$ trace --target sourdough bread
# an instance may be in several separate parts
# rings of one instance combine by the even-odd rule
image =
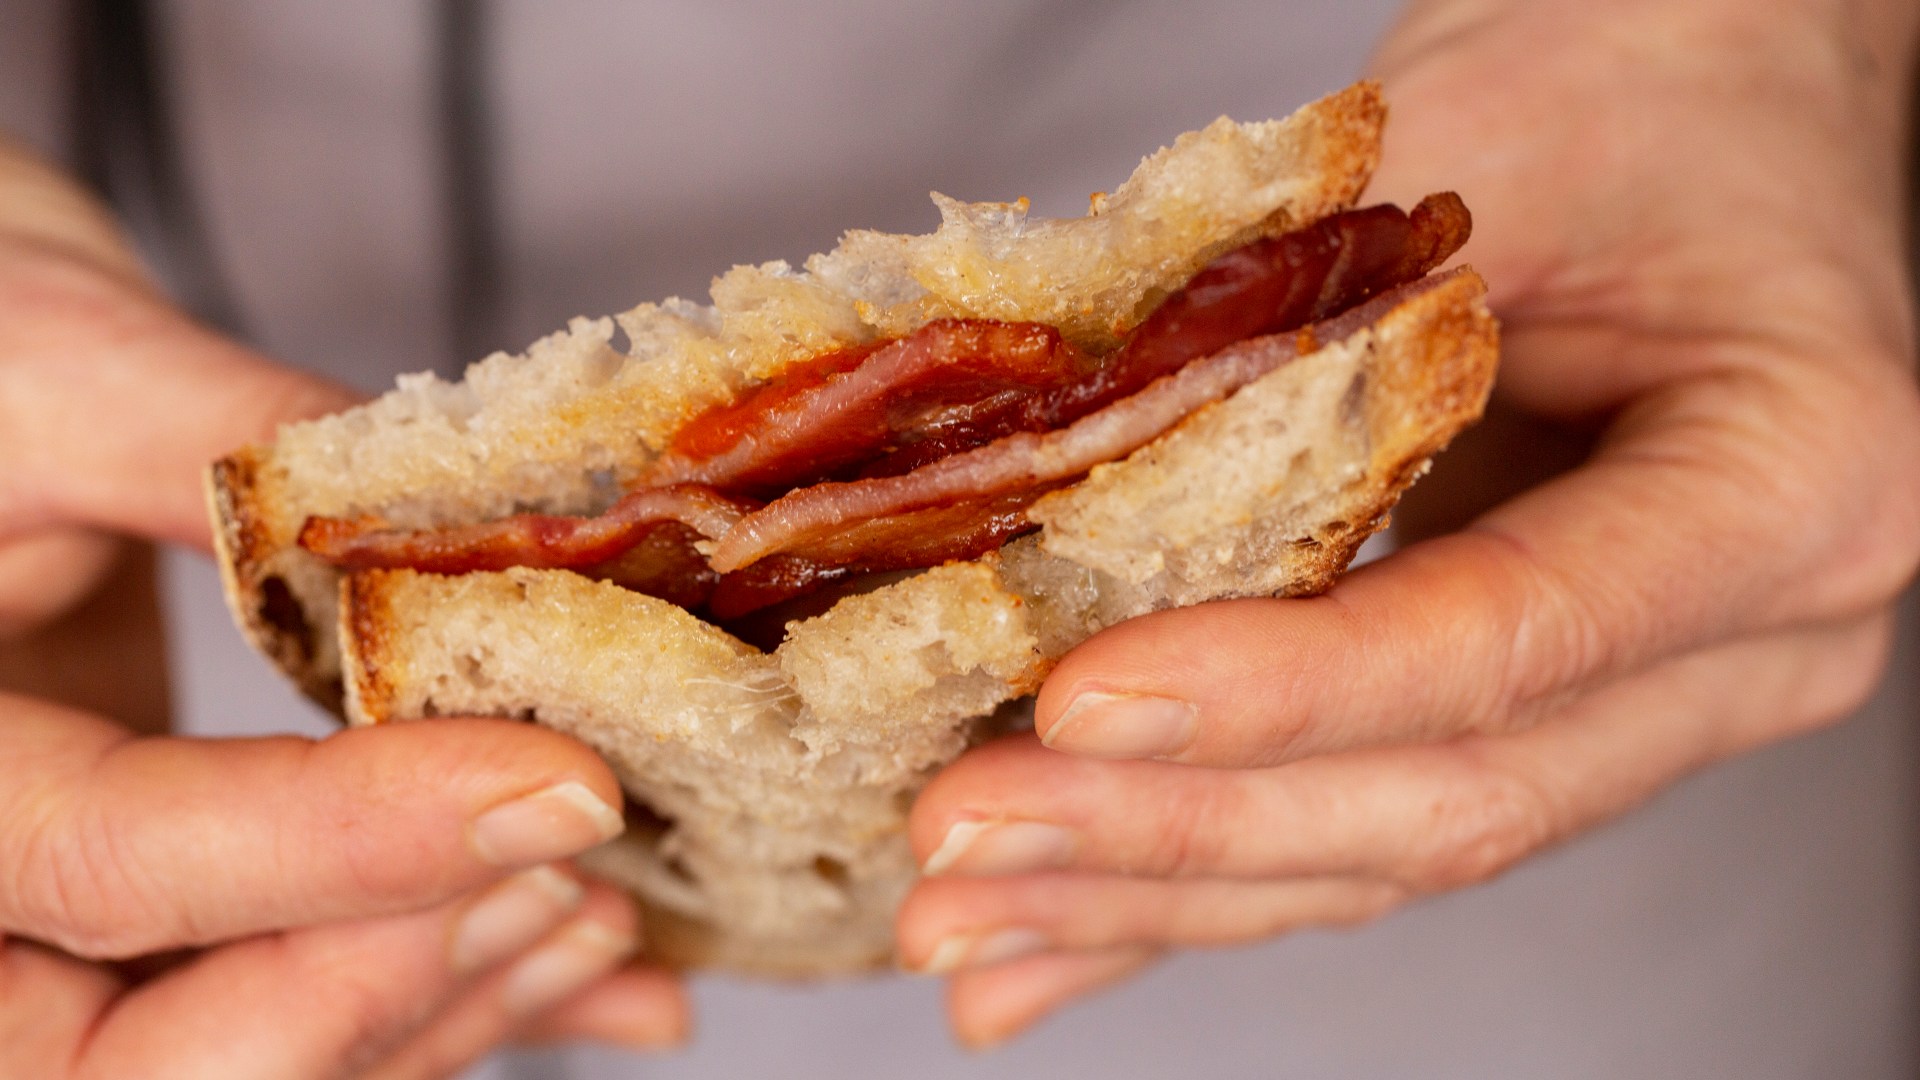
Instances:
[[[515,570],[447,577],[396,570],[340,575],[292,544],[306,516],[375,514],[404,527],[484,520],[524,510],[587,514],[609,505],[686,418],[817,352],[901,333],[934,316],[1051,321],[1079,344],[1103,348],[1219,251],[1350,206],[1376,161],[1383,110],[1375,87],[1363,83],[1274,123],[1211,125],[1151,157],[1085,219],[1026,221],[1022,204],[941,204],[942,228],[925,238],[855,233],[798,272],[781,264],[737,268],[715,282],[711,307],[670,300],[609,320],[581,320],[520,356],[492,356],[456,385],[417,375],[369,406],[283,430],[274,446],[247,448],[212,466],[209,488],[228,596],[247,635],[309,693],[361,724],[473,714],[523,717],[582,738],[608,759],[631,798],[628,834],[587,861],[634,891],[649,909],[649,950],[662,961],[786,976],[870,968],[890,957],[891,912],[914,876],[903,825],[914,792],[969,745],[1019,722],[1020,704],[1064,651],[1107,625],[1148,611],[1229,596],[1297,595],[1326,589],[1441,445],[1478,415],[1493,377],[1498,333],[1471,270],[1444,275],[1353,334],[1293,360],[1031,509],[1041,529],[980,560],[930,569],[790,625],[779,648],[763,653],[668,603],[563,571]]]

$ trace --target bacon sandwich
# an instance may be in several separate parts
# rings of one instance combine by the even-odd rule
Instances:
[[[1036,220],[1023,203],[966,204],[935,195],[943,222],[925,237],[849,232],[835,250],[804,263],[737,267],[714,281],[711,305],[675,300],[573,325],[518,354],[487,357],[455,384],[418,374],[364,407],[297,425],[213,464],[208,482],[229,601],[247,637],[311,695],[361,725],[461,714],[519,717],[580,737],[607,758],[629,795],[627,834],[585,861],[635,892],[648,910],[649,948],[661,961],[785,976],[853,971],[889,960],[892,912],[915,874],[903,827],[914,792],[969,745],[1020,724],[1020,705],[1063,653],[1103,627],[1149,611],[1228,597],[1308,595],[1327,589],[1435,452],[1481,412],[1497,363],[1497,328],[1471,269],[1438,270],[1466,242],[1471,220],[1457,196],[1436,194],[1410,209],[1355,205],[1377,160],[1385,105],[1365,82],[1265,124],[1218,121],[1158,152],[1082,219]]]

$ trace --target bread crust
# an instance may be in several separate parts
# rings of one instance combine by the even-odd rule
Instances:
[[[251,445],[213,463],[206,471],[203,484],[213,528],[214,552],[227,605],[247,642],[272,661],[309,699],[336,715],[345,715],[334,636],[307,603],[303,603],[285,576],[275,572],[276,564],[296,564],[310,576],[325,575],[275,530],[274,499],[270,488],[262,477],[262,463],[269,450]]]

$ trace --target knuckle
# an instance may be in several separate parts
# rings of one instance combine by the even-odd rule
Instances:
[[[56,529],[0,542],[0,642],[21,637],[75,607],[101,584],[121,552],[120,545],[105,536],[75,529]]]
[[[1153,870],[1175,878],[1222,872],[1232,855],[1236,837],[1244,837],[1256,823],[1244,820],[1244,807],[1230,784],[1198,783],[1176,787],[1155,816],[1158,823],[1154,846],[1147,861]]]
[[[1862,614],[1879,608],[1896,596],[1920,569],[1920,486],[1912,482],[1920,472],[1920,394],[1909,371],[1889,362],[1826,368],[1801,398],[1816,399],[1821,434],[1793,460],[1780,462],[1779,472],[1802,478],[1787,503],[1797,516],[1797,531],[1805,538],[1788,572],[1799,579],[1784,593],[1797,600],[1788,614],[1802,618],[1826,619]]]
[[[1489,881],[1522,859],[1549,843],[1555,835],[1554,819],[1544,795],[1533,783],[1503,771],[1485,768],[1476,770],[1476,782],[1461,786],[1433,803],[1421,850],[1415,852],[1406,883],[1422,892],[1442,892]]]
[[[320,839],[337,855],[342,888],[351,895],[378,903],[402,900],[414,890],[423,867],[431,866],[436,855],[427,844],[421,843],[412,851],[400,845],[398,836],[373,837],[367,829],[330,829],[323,837],[283,830],[275,835],[274,844],[283,853],[280,860],[293,866],[303,859],[294,848],[307,848]]]
[[[315,1007],[314,1015],[325,1015],[334,1026],[334,1042],[345,1050],[348,1074],[355,1075],[382,1059],[397,1039],[427,1022],[438,1003],[428,995],[399,996],[376,974],[377,964],[310,957],[305,964],[307,985]]]
[[[75,956],[91,960],[125,959],[157,951],[171,944],[171,920],[159,915],[132,868],[134,864],[113,830],[99,816],[81,810],[69,815],[45,814],[17,826],[18,864],[12,868],[22,929]]]
[[[317,875],[327,887],[376,904],[405,901],[417,893],[424,881],[445,873],[446,854],[434,844],[431,833],[402,824],[383,829],[360,828],[359,822],[370,819],[407,823],[417,819],[418,807],[407,804],[410,782],[404,778],[412,762],[403,756],[356,757],[348,761],[345,744],[338,738],[292,744],[298,759],[288,786],[309,794],[310,806],[296,821],[280,823],[267,834],[275,863]]]
[[[425,1023],[428,1018],[428,1005],[422,1001],[411,1006],[395,1002],[373,978],[333,966],[312,981],[314,1002],[335,1025],[334,1035],[345,1052],[346,1073],[355,1076],[384,1057],[398,1030]]]
[[[1251,725],[1231,725],[1237,727],[1245,726],[1254,736],[1250,738],[1241,739],[1232,763],[1241,768],[1262,768],[1274,766],[1313,754],[1317,750],[1315,743],[1323,740],[1328,733],[1314,724],[1308,715],[1301,711],[1290,710],[1268,710]]]
[[[1603,630],[1610,622],[1603,608],[1613,593],[1605,581],[1572,581],[1546,562],[1520,537],[1497,526],[1483,526],[1474,533],[1493,548],[1486,565],[1502,580],[1491,582],[1484,595],[1510,598],[1498,619],[1484,629],[1490,635],[1478,654],[1505,659],[1492,679],[1466,681],[1482,698],[1469,704],[1464,714],[1477,719],[1465,726],[1466,731],[1491,734],[1519,730],[1611,663],[1608,644],[1616,638]]]

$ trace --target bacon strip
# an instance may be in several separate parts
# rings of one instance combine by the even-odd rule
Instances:
[[[342,569],[409,568],[432,573],[455,574],[520,567],[569,569],[695,610],[704,608],[720,619],[734,618],[818,588],[849,573],[847,566],[823,564],[793,556],[774,555],[736,573],[714,572],[696,546],[698,539],[725,534],[759,503],[723,495],[699,485],[637,490],[594,518],[522,514],[490,523],[419,530],[389,529],[375,519],[309,518],[298,536],[299,545]]]
[[[1216,259],[1156,308],[1094,381],[1072,386],[1052,408],[1056,420],[1070,420],[1131,394],[1194,359],[1246,339],[1289,331],[1330,317],[1388,289],[1423,277],[1463,246],[1471,231],[1471,218],[1457,194],[1443,193],[1425,197],[1410,215],[1389,204],[1335,214],[1311,226],[1245,245]]]
[[[706,537],[724,536],[759,503],[692,484],[634,491],[594,518],[520,514],[493,522],[419,530],[389,529],[375,519],[309,518],[297,538],[300,546],[343,569],[404,568],[447,574],[506,569],[510,567],[577,568],[607,562],[631,549],[657,525],[675,521]]]
[[[1046,491],[1079,480],[1095,465],[1118,459],[1145,445],[1201,407],[1223,398],[1301,354],[1346,338],[1384,315],[1388,309],[1446,279],[1441,275],[1401,287],[1332,319],[1288,335],[1271,335],[1237,343],[1159,379],[1141,391],[1054,432],[1013,434],[989,445],[933,463],[902,476],[813,485],[794,492],[746,516],[710,550],[709,564],[723,573],[734,572],[772,554],[881,570],[872,553],[919,536],[921,548],[928,546],[928,515],[937,515],[943,531],[970,537],[989,520],[1006,521],[998,529],[1001,541],[1026,529],[1024,508]]]
[[[799,375],[804,385],[790,393],[786,378],[739,405],[725,407],[692,420],[642,480],[647,484],[700,483],[727,490],[769,490],[776,494],[928,439],[950,441],[957,437],[988,441],[1003,433],[1014,413],[1037,392],[1088,376],[1095,369],[1092,360],[1062,341],[1057,329],[1041,324],[943,318],[870,353],[862,362],[818,375],[810,367]]]
[[[796,491],[743,518],[709,553],[709,563],[722,573],[745,567],[775,552],[832,562],[873,549],[877,543],[915,534],[917,516],[932,510],[963,518],[966,525],[1017,504],[1023,524],[1025,506],[1046,490],[1077,479],[1097,464],[1125,456],[1203,405],[1220,398],[1297,355],[1293,337],[1269,336],[1231,346],[1154,383],[1139,393],[1050,434],[1016,433],[983,447],[937,461],[901,476],[818,484]]]

